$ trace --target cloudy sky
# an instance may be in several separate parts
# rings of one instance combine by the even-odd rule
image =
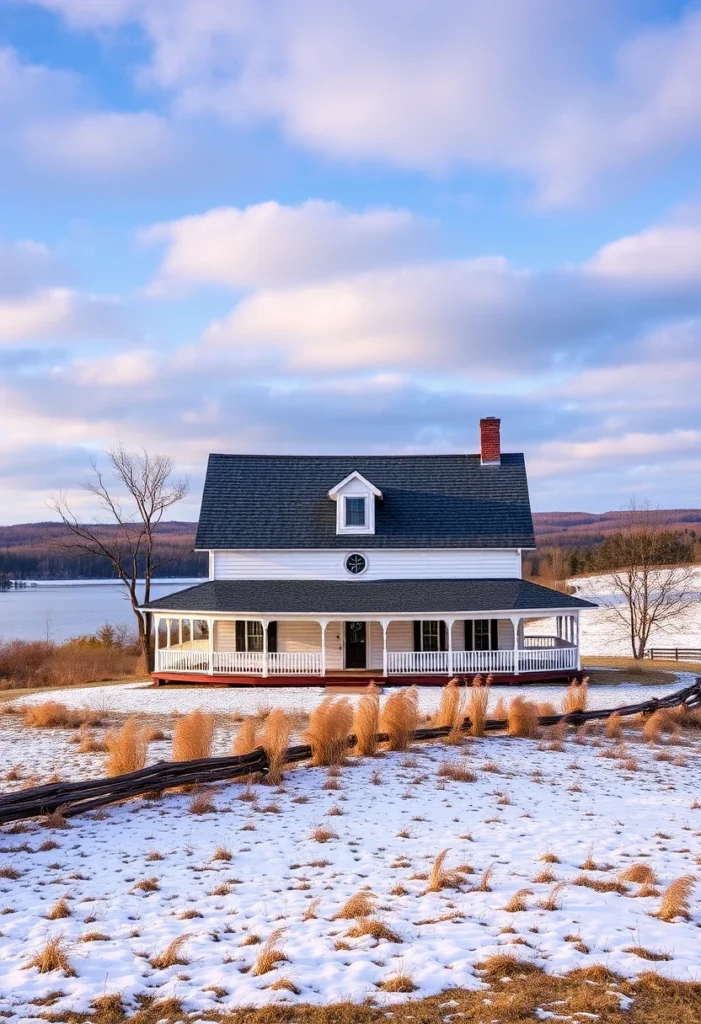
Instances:
[[[195,518],[207,452],[474,452],[480,415],[501,416],[505,449],[526,451],[535,509],[600,511],[622,507],[632,494],[668,508],[701,506],[701,6],[670,0],[127,0],[0,0],[0,522],[46,519],[48,494],[62,488],[84,503],[79,487],[93,456],[116,440],[171,454],[192,481],[192,496],[177,515]]]

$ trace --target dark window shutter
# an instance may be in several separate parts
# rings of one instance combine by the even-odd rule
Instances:
[[[444,620],[440,620],[439,625],[439,651],[447,651],[447,637],[446,624]]]
[[[490,646],[491,650],[498,650],[498,620],[492,619],[490,622]]]
[[[422,650],[421,635],[421,621],[413,621],[413,633],[414,651],[416,652]]]
[[[244,620],[236,620],[235,625],[236,647],[236,651],[246,651],[246,625]]]
[[[464,633],[465,631],[464,640],[465,650],[469,651],[474,650],[474,641],[473,637],[474,631],[472,620],[464,620]]]
[[[267,647],[269,653],[277,653],[277,621],[271,621],[268,625],[268,636]]]

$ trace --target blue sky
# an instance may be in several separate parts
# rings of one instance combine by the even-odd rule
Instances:
[[[180,516],[195,518],[208,451],[474,451],[480,415],[501,415],[505,448],[526,452],[535,509],[608,511],[636,496],[667,508],[699,506],[701,349],[701,6],[660,0],[433,0],[106,0],[3,0],[0,14],[0,522],[46,519],[49,493],[64,489],[88,516],[93,512],[79,486],[94,457],[116,440],[169,453],[193,484]]]

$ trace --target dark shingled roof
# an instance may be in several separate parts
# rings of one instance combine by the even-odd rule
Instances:
[[[500,465],[481,466],[479,455],[377,456],[280,456],[212,454],[209,460],[196,541],[197,549],[345,548],[358,545],[358,538],[336,534],[336,505],[327,492],[356,470],[383,492],[383,499],[376,502],[376,534],[362,536],[363,548],[534,548],[535,542],[524,459],[522,454],[503,454]]]
[[[312,580],[296,581],[246,580],[210,581],[153,601],[146,605],[147,609],[201,613],[229,612],[270,613],[375,614],[426,612],[483,612],[531,610],[551,611],[595,607],[591,603],[521,579],[448,579],[365,581]]]

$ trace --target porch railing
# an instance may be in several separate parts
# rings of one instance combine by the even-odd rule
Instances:
[[[157,669],[162,670],[201,672],[209,672],[209,655],[207,649],[179,649],[162,649],[158,650]]]
[[[322,657],[320,652],[305,651],[297,652],[277,652],[268,654],[268,672],[272,675],[288,674],[293,675],[299,674],[304,675],[322,675]]]
[[[429,651],[415,652],[387,652],[387,669],[389,674],[410,674],[414,673],[435,674],[445,674],[448,670],[448,653],[443,651]]]
[[[576,646],[562,637],[555,636],[535,635],[527,635],[523,637],[524,649],[543,648],[570,648]]]
[[[212,668],[214,673],[237,674],[235,673],[263,674],[263,653],[254,651],[238,651],[236,652],[213,652],[212,659]]]
[[[555,671],[560,670],[577,670],[577,647],[563,647],[526,649],[518,651],[519,659],[519,672]]]
[[[505,650],[483,651],[453,651],[453,672],[458,673],[487,673],[491,672],[502,673],[509,673],[514,671],[514,652],[510,649]]]

